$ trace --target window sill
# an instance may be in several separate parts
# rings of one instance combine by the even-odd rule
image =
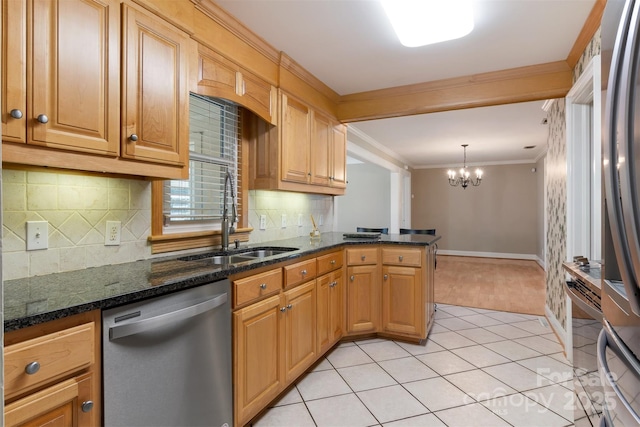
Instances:
[[[151,250],[152,254],[157,254],[198,248],[217,247],[221,247],[221,234],[219,230],[214,231],[182,233],[163,235],[149,236],[148,240],[151,245]],[[231,243],[235,240],[242,242],[248,242],[250,233],[254,228],[241,228],[229,236],[229,240]]]

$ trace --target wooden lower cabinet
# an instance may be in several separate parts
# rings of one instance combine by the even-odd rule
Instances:
[[[90,399],[96,378],[93,372],[75,377],[6,405],[5,410],[5,426],[45,426],[49,427],[56,426],[91,426],[96,425],[96,419],[91,412],[95,403]]]
[[[234,346],[234,376],[235,412],[234,416],[236,425],[244,425],[273,399],[283,389],[284,375],[283,355],[284,343],[284,331],[285,323],[281,320],[284,315],[281,302],[281,296],[277,295],[234,312],[233,317],[233,324],[235,341]]]
[[[287,384],[294,380],[301,374],[315,361],[316,353],[316,281],[312,280],[284,293],[286,311],[282,319],[285,324],[285,380]]]
[[[318,353],[322,354],[329,350],[342,336],[343,332],[343,311],[344,313],[343,297],[344,283],[342,270],[338,270],[318,277],[316,286],[317,292],[317,344]]]
[[[233,312],[234,344],[234,365],[235,425],[245,425],[292,381],[305,371],[316,360],[316,291],[315,279],[285,292]]]
[[[101,409],[101,375],[100,371],[101,335],[100,312],[96,310],[36,325],[6,333],[4,337],[4,425],[8,427],[17,426],[61,426],[76,427],[100,425],[102,416]]]
[[[347,332],[350,334],[360,334],[377,332],[379,327],[380,307],[379,280],[380,270],[377,264],[366,265],[348,266],[347,271]]]
[[[434,288],[435,280],[435,274],[437,250],[437,245],[429,246],[425,249],[427,253],[427,266],[424,271],[426,283],[426,297],[425,306],[426,328],[425,334],[428,334],[435,321],[435,292]]]
[[[421,268],[397,266],[390,266],[384,265],[382,269],[383,276],[382,285],[382,332],[393,334],[393,333],[418,337],[423,335],[425,327],[424,300],[422,273]]]
[[[249,276],[245,274],[233,279],[236,309],[233,314],[234,342],[234,425],[245,426],[344,336],[357,336],[375,334],[417,341],[425,338],[433,318],[433,262],[435,253],[433,248],[405,248],[398,246],[357,245],[346,249],[330,252],[315,258],[305,258],[300,261],[283,263],[270,270]]]

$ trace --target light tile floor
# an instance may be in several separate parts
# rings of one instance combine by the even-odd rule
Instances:
[[[258,419],[252,426],[346,426],[447,426],[482,427],[517,426],[548,427],[573,425],[572,369],[546,320],[538,316],[438,304],[435,323],[425,346],[383,339],[340,343],[297,382],[294,387]]]

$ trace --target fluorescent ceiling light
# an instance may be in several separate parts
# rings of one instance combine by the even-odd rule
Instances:
[[[380,0],[383,7],[401,43],[408,47],[416,47],[459,38],[469,34],[473,29],[474,25],[472,4],[471,0]]]

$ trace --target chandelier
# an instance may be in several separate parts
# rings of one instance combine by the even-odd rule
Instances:
[[[462,144],[464,151],[464,159],[463,168],[459,170],[460,176],[456,178],[456,172],[452,170],[448,170],[448,179],[451,186],[460,186],[465,190],[469,184],[474,186],[478,186],[481,184],[483,171],[477,168],[475,172],[476,176],[474,180],[470,178],[470,173],[467,169],[466,162],[466,149],[469,144]]]

